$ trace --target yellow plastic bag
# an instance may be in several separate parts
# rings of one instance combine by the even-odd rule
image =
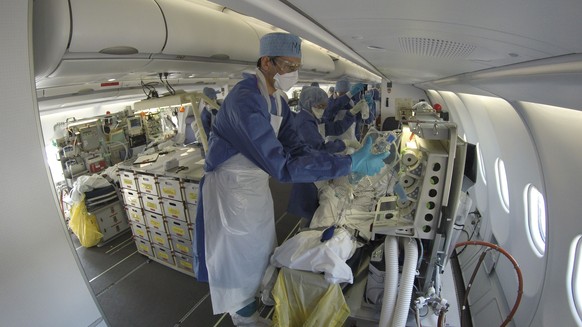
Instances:
[[[95,215],[88,213],[85,204],[84,200],[73,205],[70,210],[70,216],[69,227],[78,238],[82,246],[87,247],[91,247],[97,245],[102,238],[103,234],[100,232]]]
[[[350,314],[350,310],[346,303],[343,295],[341,289],[338,284],[330,284],[324,279],[323,275],[315,273],[295,270],[283,267],[280,271],[275,285],[272,292],[275,300],[275,310],[273,319],[275,326],[286,327],[341,327]]]

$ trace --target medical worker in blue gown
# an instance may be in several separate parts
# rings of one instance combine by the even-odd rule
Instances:
[[[212,108],[206,105],[201,112],[201,121],[207,137],[207,139],[210,133],[210,128],[213,121],[218,111],[217,109]],[[205,95],[216,103],[217,101],[217,94],[218,92],[214,89],[206,86],[203,90],[203,94]]]
[[[352,86],[348,80],[343,79],[336,82],[335,88],[333,86],[333,92],[329,98],[328,105],[322,118],[324,122],[331,121],[335,120],[339,113],[343,110],[347,110],[351,109],[354,105],[353,98],[363,91],[364,87],[363,83],[357,83]]]
[[[331,122],[328,126],[321,119],[328,102],[328,97],[326,92],[321,88],[312,86],[308,86],[301,91],[298,105],[300,110],[295,116],[294,122],[300,139],[314,149],[326,151],[330,153],[335,153],[340,152],[346,149],[346,144],[341,140],[325,141],[326,128],[333,129],[334,125],[343,125],[344,121]],[[288,205],[287,212],[296,216],[305,218],[310,221],[319,205],[318,196],[318,189],[314,183],[294,183],[292,188]],[[353,115],[350,114],[351,120],[349,126],[353,123]]]
[[[383,166],[384,154],[371,155],[371,142],[350,156],[331,154],[325,151],[316,151],[300,141],[292,121],[290,109],[277,90],[287,91],[297,82],[301,59],[301,40],[296,36],[284,33],[271,33],[261,37],[259,56],[255,75],[250,75],[235,85],[224,101],[211,128],[208,151],[205,160],[205,174],[201,182],[201,196],[196,221],[197,252],[199,263],[197,279],[208,280],[214,314],[229,312],[236,326],[268,326],[271,322],[259,317],[255,300],[272,252],[277,244],[275,231],[273,202],[268,181],[270,175],[280,182],[311,182],[339,177],[354,171],[370,175],[378,173]]]

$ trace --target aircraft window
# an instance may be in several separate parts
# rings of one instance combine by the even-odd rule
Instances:
[[[476,145],[478,158],[478,162],[479,168],[483,182],[485,185],[487,184],[485,171],[483,157],[482,152],[480,148],[480,144],[478,142]]]
[[[504,163],[502,159],[498,158],[495,164],[498,189],[498,193],[500,197],[500,200],[505,211],[509,213],[509,193],[508,188],[507,177]]]
[[[526,203],[527,215],[528,233],[534,249],[539,256],[543,256],[545,252],[546,236],[546,222],[545,201],[543,196],[535,186],[529,185],[526,189]]]
[[[570,251],[568,274],[571,274],[568,279],[569,294],[570,300],[570,306],[575,316],[577,316],[580,324],[582,321],[582,235],[575,238]]]

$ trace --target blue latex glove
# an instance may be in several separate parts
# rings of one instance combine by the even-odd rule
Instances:
[[[366,137],[364,144],[359,150],[355,152],[351,155],[352,161],[352,172],[354,172],[369,176],[372,176],[378,173],[384,166],[384,159],[389,155],[388,151],[382,153],[376,154],[371,154],[372,142],[372,137]]]
[[[357,83],[353,85],[350,90],[351,95],[353,96],[361,92],[364,88],[364,84],[360,83]]]

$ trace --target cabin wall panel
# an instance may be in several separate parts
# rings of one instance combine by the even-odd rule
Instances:
[[[2,213],[0,217],[0,257],[3,262],[0,266],[0,323],[4,326],[85,326],[104,325],[101,313],[87,281],[80,269],[73,246],[56,203],[56,198],[43,155],[38,109],[35,99],[31,45],[32,41],[32,1],[10,0],[2,2],[0,13],[0,41],[2,45],[0,72],[5,76],[12,77],[0,80],[1,107],[3,115],[0,125],[0,135],[4,141],[0,147],[7,157],[0,162],[0,169],[3,173],[0,194]]]
[[[498,99],[487,106],[495,131],[495,135],[500,139],[500,156],[504,161],[507,174],[510,198],[510,212],[505,214],[509,223],[507,229],[510,236],[506,241],[499,240],[499,244],[507,250],[520,264],[524,278],[524,293],[521,302],[522,307],[533,308],[537,307],[541,297],[539,291],[543,286],[546,262],[547,257],[538,257],[528,240],[528,231],[526,222],[525,189],[530,183],[543,191],[543,177],[535,142],[518,112],[504,100]],[[517,293],[517,283],[515,271],[506,259],[502,258],[495,270],[508,303],[514,303]],[[516,313],[515,320],[521,325],[530,325],[532,317],[529,312],[523,310]]]
[[[525,224],[524,193],[525,186],[530,182],[542,190],[542,179],[538,156],[529,132],[518,112],[506,100],[439,91],[438,93],[452,113],[452,120],[461,125],[460,131],[466,131],[467,140],[472,143],[478,142],[483,153],[488,188],[480,179],[470,195],[474,198],[477,207],[485,218],[475,236],[490,242],[492,234],[525,268],[526,285],[522,305],[536,308],[540,297],[537,291],[541,288],[545,269],[537,269],[545,264],[545,258],[539,259],[530,247],[511,244],[528,244]],[[495,268],[493,276],[481,271],[474,284],[477,289],[476,293],[471,295],[472,301],[476,303],[487,302],[492,296],[497,304],[503,301],[513,304],[516,297],[516,277],[512,266],[508,262],[504,261]],[[504,160],[509,181],[510,197],[510,213],[505,212],[500,203],[494,166],[497,156]],[[518,312],[515,318],[519,325],[528,325],[532,318],[528,312]],[[464,278],[469,278],[473,269],[472,264],[462,268],[465,274],[470,274]],[[489,293],[485,292],[477,285],[485,285],[493,291]],[[478,305],[471,309],[479,313],[482,308]],[[474,258],[468,262],[474,263]],[[488,305],[486,310],[492,310]]]
[[[536,307],[539,302],[540,296],[537,291],[541,288],[544,275],[544,269],[537,269],[546,265],[545,258],[539,258],[531,247],[522,244],[529,244],[525,221],[524,191],[526,186],[531,183],[541,189],[542,185],[541,169],[534,143],[522,119],[513,107],[503,99],[489,97],[466,95],[460,95],[469,108],[482,108],[485,112],[484,118],[490,123],[491,132],[485,140],[497,139],[497,152],[489,153],[489,159],[493,164],[498,156],[504,161],[508,180],[509,196],[509,213],[500,204],[497,182],[491,183],[489,189],[490,209],[487,214],[490,219],[492,231],[499,244],[512,254],[522,267],[525,279],[522,305],[526,307]],[[515,272],[503,257],[502,265],[495,270],[500,284],[500,290],[507,302],[513,303],[515,299],[517,290]],[[526,325],[530,324],[531,316],[526,312],[522,311],[517,313],[514,319],[521,325]]]
[[[532,326],[573,326],[577,324],[568,305],[567,273],[569,248],[572,242],[582,229],[580,193],[582,195],[582,157],[579,150],[582,137],[582,112],[576,110],[529,103],[522,102],[515,104],[522,109],[524,118],[531,130],[536,143],[544,173],[544,194],[546,198],[547,216],[547,245],[546,254],[548,262],[543,288],[540,292],[542,296],[542,301],[538,307],[532,321]]]

